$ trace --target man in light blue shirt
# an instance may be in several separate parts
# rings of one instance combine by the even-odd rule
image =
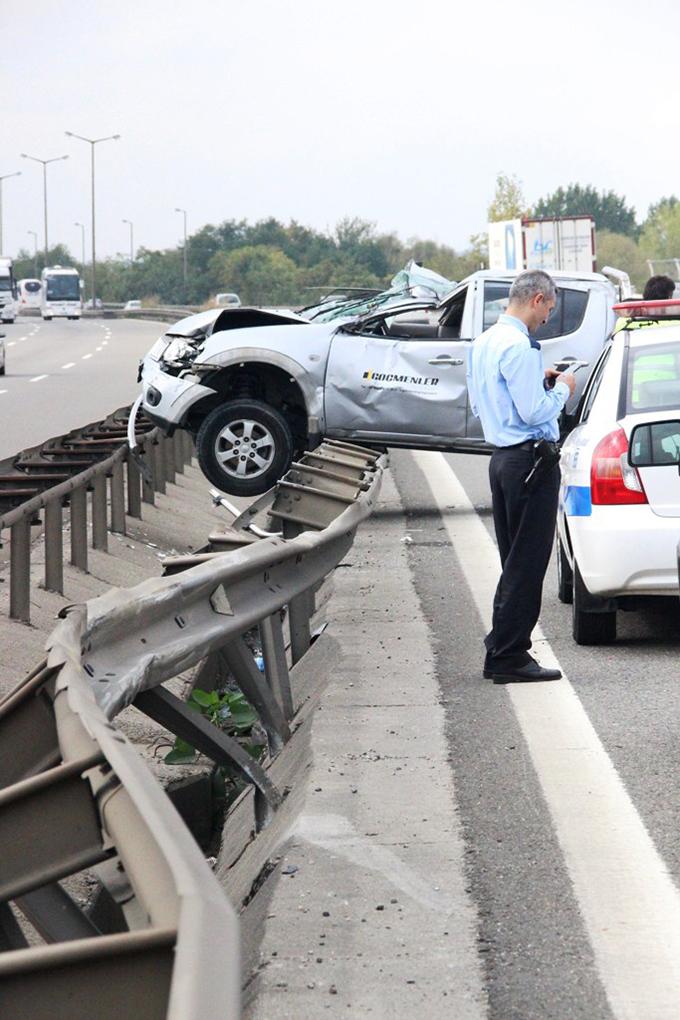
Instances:
[[[559,437],[558,417],[575,386],[574,375],[544,369],[540,347],[530,334],[549,318],[556,302],[555,284],[544,271],[527,271],[517,276],[510,291],[507,313],[473,342],[469,353],[467,377],[471,409],[481,421],[486,441],[495,446],[489,469],[495,530],[503,569],[494,600],[492,628],[485,640],[486,652],[483,675],[497,683],[555,680],[561,676],[560,671],[542,668],[529,654],[531,633],[539,617],[543,582],[553,544],[559,486],[559,469],[555,447],[545,448],[554,463],[533,473],[537,440],[555,444]]]

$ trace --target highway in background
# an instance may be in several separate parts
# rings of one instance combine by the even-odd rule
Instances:
[[[19,316],[14,324],[2,324],[0,332],[5,334],[6,354],[6,375],[0,378],[0,458],[4,458],[45,440],[104,417],[119,407],[133,402],[139,390],[136,378],[138,361],[167,326],[156,322],[112,319],[53,320],[46,322],[39,318]]]

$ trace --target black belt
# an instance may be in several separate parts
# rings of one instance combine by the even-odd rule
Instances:
[[[533,450],[537,440],[531,439],[518,444],[494,448],[497,451],[504,451],[527,450]]]

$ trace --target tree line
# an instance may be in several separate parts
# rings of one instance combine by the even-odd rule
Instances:
[[[385,288],[393,274],[413,258],[451,280],[458,280],[487,264],[486,234],[474,235],[463,251],[431,240],[412,238],[403,242],[395,233],[379,233],[373,224],[357,218],[343,218],[331,232],[322,232],[293,221],[286,224],[273,217],[253,223],[243,220],[227,220],[218,225],[207,224],[187,239],[187,279],[184,283],[182,248],[158,250],[139,248],[134,259],[110,258],[97,262],[97,294],[106,302],[122,302],[135,297],[147,303],[205,305],[217,292],[234,291],[244,303],[297,305],[312,304],[323,288],[350,286]],[[559,189],[530,205],[524,199],[521,182],[514,175],[498,174],[494,196],[487,210],[489,221],[525,216],[566,216],[590,213],[596,221],[598,265],[612,265],[627,271],[639,289],[649,274],[647,260],[680,258],[680,201],[673,195],[652,204],[643,222],[638,222],[635,209],[627,204],[624,196],[575,183]],[[22,249],[14,262],[17,278],[39,275],[45,263],[42,251],[34,257]],[[48,252],[47,265],[77,266],[87,279],[89,267],[81,264],[64,245],[57,245]]]

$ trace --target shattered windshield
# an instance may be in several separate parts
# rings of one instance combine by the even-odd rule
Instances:
[[[389,289],[378,294],[358,299],[335,302],[306,310],[304,316],[316,322],[329,322],[341,318],[352,318],[365,315],[375,310],[412,299],[419,301],[431,298],[435,304],[454,289],[455,283],[412,260],[392,278]]]

